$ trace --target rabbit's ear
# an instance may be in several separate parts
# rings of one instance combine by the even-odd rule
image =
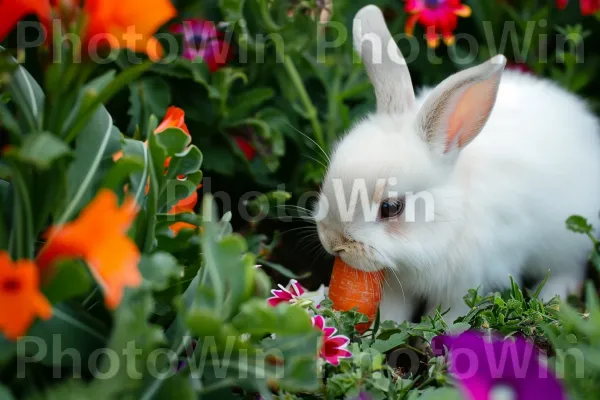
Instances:
[[[434,150],[443,153],[462,148],[474,139],[482,129],[487,121],[495,103],[501,78],[507,59],[501,54],[482,64],[459,72],[451,76],[438,85],[429,96],[419,111],[417,120],[419,131]]]
[[[383,113],[401,113],[411,109],[415,106],[415,96],[409,71],[405,61],[387,26],[381,10],[373,5],[368,5],[359,10],[354,19],[353,28],[353,34],[354,46],[362,61],[365,66],[368,75],[374,87],[377,101],[377,111]]]

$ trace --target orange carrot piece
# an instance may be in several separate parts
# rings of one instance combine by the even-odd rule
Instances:
[[[369,323],[359,324],[355,327],[360,334],[368,329],[376,316],[378,307],[381,300],[382,293],[383,271],[371,272],[362,271],[352,267],[347,264],[340,258],[336,256],[329,287],[329,298],[332,300],[334,309],[340,311],[348,311],[356,307],[360,313],[365,314],[369,319]]]

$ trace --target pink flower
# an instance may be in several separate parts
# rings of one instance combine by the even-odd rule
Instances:
[[[333,327],[327,327],[325,324],[325,320],[321,315],[317,315],[312,318],[313,326],[323,332],[323,342],[319,354],[327,362],[335,366],[339,365],[339,358],[348,358],[352,356],[351,352],[346,349],[351,340],[347,337],[342,335],[335,335],[337,330]]]
[[[306,292],[305,288],[300,285],[295,279],[291,279],[285,289],[280,283],[278,286],[280,290],[274,289],[270,292],[274,295],[266,300],[272,306],[277,306],[278,304],[286,302],[294,304],[298,301],[301,296]]]
[[[170,29],[172,32],[184,35],[184,42],[183,57],[193,61],[197,57],[202,57],[208,66],[210,71],[214,72],[227,64],[232,58],[233,54],[231,50],[230,45],[222,36],[213,22],[200,19],[189,19],[180,24],[174,24]]]

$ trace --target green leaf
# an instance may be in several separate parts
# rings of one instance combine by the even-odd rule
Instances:
[[[590,258],[592,265],[594,265],[597,270],[600,271],[600,253],[599,248],[600,250],[600,245],[597,245],[595,250],[593,250]]]
[[[280,335],[274,339],[262,341],[261,346],[267,355],[266,362],[261,363],[265,368],[271,379],[276,379],[277,386],[284,390],[295,392],[301,392],[305,391],[312,392],[318,390],[321,384],[317,371],[317,354],[323,334],[312,328],[303,334]],[[274,358],[278,359],[278,355],[282,357],[277,362],[283,362],[283,369],[271,360]],[[260,369],[256,369],[257,373],[261,373]]]
[[[288,269],[281,265],[262,258],[257,260],[258,263],[271,269],[272,269],[283,276],[290,279],[304,279],[310,276],[311,272],[309,271],[302,275],[297,275]]]
[[[29,331],[24,339],[18,342],[17,347],[19,355],[32,357],[38,355],[40,364],[62,366],[74,368],[80,366],[85,367],[90,356],[95,350],[105,345],[106,329],[84,311],[65,304],[54,306],[52,318],[48,321],[40,320],[36,321]],[[65,355],[66,349],[72,349],[79,355],[75,358]]]
[[[187,175],[198,171],[202,165],[203,157],[202,153],[195,145],[191,145],[181,153],[173,156],[169,165],[168,170],[167,178],[171,179],[176,177],[179,175]]]
[[[217,222],[213,197],[206,194],[203,199],[203,207],[202,212],[203,228],[202,243],[204,267],[207,272],[207,287],[214,291],[216,308],[226,318],[236,314],[240,303],[251,295],[254,278],[253,276],[255,261],[252,255],[246,253],[247,245],[243,237],[238,234],[223,234],[223,224],[230,226],[226,221]]]
[[[106,174],[103,179],[101,186],[114,191],[122,187],[124,181],[134,174],[144,170],[145,166],[143,159],[132,156],[124,156],[118,160],[115,164]]]
[[[153,399],[160,400],[169,400],[173,399],[182,400],[196,400],[197,398],[191,383],[191,378],[183,375],[174,375],[174,376],[164,381],[159,391]]]
[[[154,135],[156,142],[162,146],[166,151],[167,156],[172,156],[184,152],[187,146],[191,141],[191,137],[185,133],[182,129],[178,128],[172,127],[158,133]]]
[[[65,134],[65,141],[70,142],[94,120],[93,116],[104,107],[102,105],[107,102],[115,94],[128,83],[133,81],[148,69],[153,64],[150,62],[143,62],[126,69],[118,75],[99,93],[92,89],[88,89],[83,100],[80,112],[79,112],[72,125]]]
[[[447,333],[446,331],[447,334],[458,335],[470,329],[471,328],[471,324],[464,322],[457,322],[448,328]]]
[[[12,177],[11,183],[14,188],[13,195],[13,221],[12,230],[9,239],[9,249],[13,259],[29,258],[33,258],[35,237],[33,215],[31,201],[31,195],[24,173],[19,166],[14,163],[11,165]]]
[[[167,212],[179,201],[188,197],[196,191],[197,184],[189,180],[185,180],[181,181],[172,179],[168,181],[163,192],[158,200],[159,210],[163,212]]]
[[[236,157],[228,149],[220,147],[215,147],[209,152],[204,152],[204,165],[203,169],[207,170],[214,171],[219,174],[227,176],[232,176],[235,171],[236,165]]]
[[[442,387],[440,388],[428,388],[420,394],[417,390],[412,391],[408,399],[409,400],[449,400],[463,400],[463,396],[457,388]]]
[[[148,151],[148,147],[142,142],[134,139],[125,139],[123,147],[124,158],[131,157],[140,160],[145,167],[141,172],[131,173],[130,178],[132,189],[138,204],[142,204],[142,200],[145,194],[145,190],[149,175],[150,160],[149,159],[150,155]]]
[[[22,135],[21,128],[20,129],[18,122],[13,115],[9,110],[4,104],[0,103],[0,125],[10,133],[13,134],[13,138]]]
[[[81,110],[82,103],[83,103],[87,93],[97,93],[103,90],[114,80],[116,72],[115,70],[110,70],[91,80],[85,84],[77,94],[77,97],[70,113],[62,125],[63,130],[67,130],[72,124],[75,118],[77,118]],[[64,134],[66,132],[60,132]]]
[[[228,116],[232,119],[240,119],[252,114],[253,111],[267,101],[274,97],[275,93],[273,89],[268,87],[259,87],[257,88],[253,88],[243,92],[243,93],[232,100]]]
[[[240,80],[247,85],[248,79],[243,70],[227,67],[219,70],[216,73],[212,74],[212,82],[218,93],[218,97],[220,100],[222,112],[227,112],[227,102],[231,88],[235,81]]]
[[[157,232],[158,232],[167,228],[171,225],[178,222],[182,222],[191,224],[197,227],[202,226],[202,221],[200,217],[196,214],[191,212],[182,212],[174,214],[169,214],[161,213],[156,215],[157,221]]]
[[[0,209],[0,249],[8,249],[8,238],[9,234],[8,229],[7,222],[10,217],[8,213],[9,210],[12,210],[12,204],[10,190],[11,192],[11,185],[6,181],[0,179],[0,204],[3,204],[3,209]]]
[[[41,169],[48,169],[52,164],[56,160],[71,154],[71,150],[69,146],[57,137],[47,132],[43,132],[41,133],[26,135],[19,153],[20,160],[32,164]]]
[[[0,400],[14,400],[15,398],[12,394],[8,388],[3,385],[0,384]]]
[[[593,228],[591,224],[584,218],[580,216],[571,216],[566,220],[567,228],[570,230],[577,233],[590,234]]]
[[[91,280],[89,275],[86,271],[85,266],[79,261],[70,260],[56,263],[53,267],[53,273],[50,281],[44,285],[43,290],[44,294],[53,305],[61,302],[81,295],[88,292],[91,287]]]
[[[16,342],[7,340],[4,335],[0,333],[0,365],[3,365],[12,358],[13,358],[17,351]]]
[[[95,186],[99,184],[102,177],[99,171],[102,163],[107,161],[111,164],[113,154],[120,149],[120,134],[118,130],[113,124],[113,119],[103,106],[94,113],[85,130],[85,134],[78,136],[76,145],[75,158],[68,171],[67,194],[69,201],[57,222],[58,226],[66,222],[86,204],[95,196]]]
[[[284,303],[276,307],[272,307],[263,299],[254,299],[245,303],[241,306],[239,314],[233,318],[232,323],[239,331],[258,336],[262,336],[273,333],[278,334],[294,334],[308,332],[312,328],[312,323],[305,309],[301,307]]]
[[[165,252],[159,252],[149,255],[143,254],[139,264],[139,269],[146,283],[154,290],[163,290],[167,288],[172,278],[180,277],[182,272],[182,267],[178,263],[176,258],[170,254]]]
[[[385,353],[393,349],[402,345],[406,344],[410,336],[407,332],[403,332],[399,333],[395,333],[385,340],[377,339],[375,341],[371,347],[376,350],[382,353]]]
[[[159,357],[149,358],[150,354],[158,347],[166,342],[161,328],[147,322],[153,310],[153,300],[151,294],[143,290],[127,290],[121,304],[114,314],[115,325],[106,351],[111,353],[114,357],[104,357],[99,363],[97,373],[108,371],[116,363],[121,367],[104,379],[96,379],[90,387],[91,392],[102,393],[103,398],[109,400],[121,399],[125,397],[136,398],[143,398],[142,393],[146,388],[143,377],[148,376],[147,372],[154,370],[157,362],[165,357]],[[156,371],[164,372],[163,368]]]
[[[21,124],[21,128],[25,133],[32,132],[40,132],[44,106],[45,96],[40,86],[24,67],[18,66],[14,71],[11,75],[7,85],[7,89],[17,106],[24,120]],[[17,60],[8,55],[7,60],[17,65]],[[5,50],[1,45],[0,50]]]
[[[135,131],[136,126],[142,126],[139,131],[145,131],[143,126],[148,120],[149,116],[153,114],[161,118],[171,103],[171,94],[169,84],[163,79],[156,76],[150,76],[134,81],[130,86],[130,94],[129,99],[131,106],[128,112],[131,118],[128,130],[131,132]]]
[[[65,382],[52,386],[42,391],[33,393],[33,394],[26,397],[26,400],[72,400],[91,399],[95,399],[99,396],[97,392],[93,392],[90,388],[84,381],[72,379]]]
[[[186,319],[186,324],[192,332],[200,337],[207,337],[216,336],[220,334],[225,323],[222,317],[218,315],[212,310],[202,307],[193,307],[188,313]]]

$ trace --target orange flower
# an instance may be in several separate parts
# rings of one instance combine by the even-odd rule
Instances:
[[[154,134],[160,133],[168,128],[179,128],[183,130],[186,134],[191,135],[184,121],[185,113],[180,107],[170,106],[167,111],[163,119],[156,129],[154,130]],[[123,151],[117,151],[113,156],[113,162],[119,160],[123,155]],[[165,161],[165,168],[168,168],[170,161],[170,156]],[[144,143],[147,145],[147,139]]]
[[[118,206],[116,194],[109,190],[103,189],[97,195],[86,207],[77,219],[60,227],[52,227],[48,233],[49,239],[38,256],[37,263],[43,271],[53,263],[63,258],[84,258],[96,280],[103,290],[107,307],[113,309],[118,306],[122,298],[125,286],[136,287],[141,284],[142,278],[137,266],[141,255],[136,245],[126,234],[134,220],[137,212],[137,206],[132,198],[127,199],[121,207]]]
[[[185,123],[184,119],[185,115],[184,111],[180,108],[174,106],[170,106],[167,111],[163,120],[155,130],[154,133],[156,134],[161,132],[169,128],[181,128],[189,137],[190,133]],[[164,166],[166,170],[170,164],[171,157],[166,157]]]
[[[2,309],[0,313],[0,330],[9,340],[15,340],[26,333],[36,316],[48,320],[52,315],[52,306],[39,290],[39,272],[35,264],[30,260],[21,260],[13,263],[6,251],[0,251],[0,302]]]
[[[185,123],[185,112],[181,108],[174,106],[170,106],[167,110],[162,122],[158,126],[153,133],[159,133],[167,129],[174,127],[182,129],[186,134],[191,135]]]
[[[104,42],[108,41],[110,48],[128,48],[134,51],[147,53],[151,60],[156,61],[162,57],[163,49],[161,45],[153,35],[160,27],[176,15],[176,10],[169,0],[147,0],[143,2],[134,0],[85,0],[84,11],[87,15],[88,21],[85,31],[83,42],[87,44]]]
[[[169,212],[169,214],[175,214],[187,212],[193,212],[198,200],[198,195],[195,190],[190,196],[179,201]],[[176,235],[183,229],[194,229],[197,227],[195,225],[185,222],[175,222],[169,226],[172,232]],[[198,189],[203,185],[198,185]]]
[[[35,14],[43,24],[48,25],[51,18],[51,9],[49,0],[0,0],[0,42],[2,42],[9,33],[17,24],[21,19],[30,14]]]

